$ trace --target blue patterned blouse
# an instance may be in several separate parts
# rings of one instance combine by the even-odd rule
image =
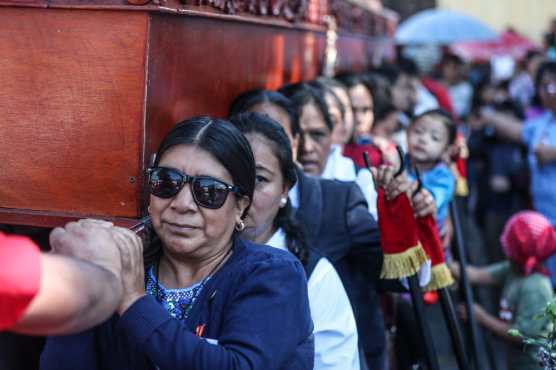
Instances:
[[[154,271],[154,267],[152,267],[147,271],[146,284],[146,289],[147,293],[155,297],[170,314],[174,318],[184,322],[187,319],[190,309],[189,307],[194,304],[202,289],[206,283],[207,279],[186,288],[174,289],[168,289],[158,282],[157,281]]]

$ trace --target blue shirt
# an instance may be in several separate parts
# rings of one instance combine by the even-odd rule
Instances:
[[[443,163],[439,163],[430,170],[421,172],[421,179],[423,187],[429,191],[432,195],[434,197],[437,209],[436,220],[437,226],[440,233],[442,235],[444,231],[444,225],[449,213],[449,204],[453,199],[455,192],[456,179],[447,165]],[[409,170],[408,175],[410,179],[415,181],[416,179],[415,173],[411,170]]]
[[[534,208],[548,219],[552,224],[556,226],[556,162],[545,164],[541,166],[538,162],[534,153],[535,147],[542,142],[548,145],[556,147],[556,118],[552,112],[547,111],[539,117],[526,121],[522,131],[522,137],[528,148],[528,159],[531,175],[531,192]]]
[[[522,138],[528,148],[528,160],[531,176],[531,195],[534,208],[543,215],[556,227],[556,162],[540,165],[538,162],[534,152],[536,146],[542,142],[547,145],[556,147],[556,118],[552,112],[547,111],[542,115],[526,121],[522,130]],[[545,264],[550,272],[552,284],[556,288],[556,255],[549,258]]]
[[[199,282],[194,284],[190,287],[174,289],[169,289],[159,282],[153,265],[146,273],[146,292],[154,297],[158,301],[159,301],[172,317],[181,321],[186,321],[190,311],[195,303],[196,299],[201,292],[209,277],[206,278]]]

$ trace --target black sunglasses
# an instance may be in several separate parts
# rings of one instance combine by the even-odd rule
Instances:
[[[238,195],[244,194],[239,187],[230,185],[220,180],[206,176],[191,176],[172,168],[162,167],[154,167],[147,170],[149,177],[150,193],[156,197],[165,198],[170,198],[178,194],[185,185],[185,184],[190,183],[191,192],[196,204],[202,207],[212,209],[217,209],[223,206],[227,198],[228,193],[232,192]]]

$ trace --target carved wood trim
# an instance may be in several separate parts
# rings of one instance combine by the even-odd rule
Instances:
[[[347,31],[354,34],[363,34],[369,36],[376,37],[389,36],[388,21],[386,17],[378,13],[374,12],[355,3],[343,0],[329,0],[330,14],[336,18],[339,29]]]
[[[79,0],[0,0],[0,6],[52,7],[85,8],[145,9],[151,11],[172,11],[178,13],[184,13],[188,10],[197,10],[209,13],[213,10],[227,15],[256,17],[262,19],[286,21],[292,23],[302,22],[320,26],[325,26],[325,17],[330,15],[336,18],[339,29],[356,34],[363,34],[367,36],[386,36],[391,32],[388,18],[379,12],[374,11],[361,0],[204,0],[99,0],[95,1]]]
[[[291,22],[302,21],[307,21],[313,23],[322,24],[322,18],[317,15],[316,19],[312,19],[308,11],[312,2],[320,2],[313,0],[181,0],[185,4],[193,4],[197,6],[209,6],[229,14],[238,14],[243,13],[260,16],[268,16],[281,18]]]

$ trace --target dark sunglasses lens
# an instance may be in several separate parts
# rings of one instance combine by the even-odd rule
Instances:
[[[183,186],[184,180],[185,182],[183,175],[176,171],[169,169],[161,168],[157,168],[151,173],[150,178],[150,183],[151,193],[156,196],[162,198],[169,198],[174,196],[180,191]]]
[[[216,209],[221,207],[225,203],[228,192],[227,186],[224,184],[214,179],[206,178],[198,178],[192,183],[192,187],[195,198],[200,205],[207,208]]]

